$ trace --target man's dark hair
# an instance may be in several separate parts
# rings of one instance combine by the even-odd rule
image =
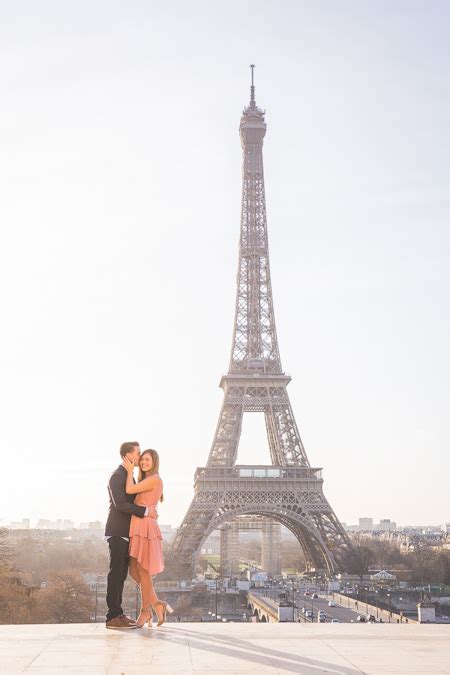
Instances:
[[[120,448],[120,456],[123,458],[129,453],[133,452],[134,448],[140,444],[137,441],[133,442],[123,442]]]

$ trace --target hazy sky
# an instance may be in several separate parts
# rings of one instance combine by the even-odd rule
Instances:
[[[268,112],[264,150],[269,236],[276,317],[283,367],[294,378],[288,392],[311,464],[324,467],[324,491],[340,519],[354,523],[358,516],[390,517],[403,524],[450,521],[449,475],[450,215],[450,4],[436,1],[194,2],[39,1],[0,3],[0,159],[1,409],[0,448],[5,488],[0,493],[0,518],[64,517],[79,520],[104,519],[107,507],[106,482],[124,439],[159,449],[166,496],[159,520],[178,525],[191,501],[194,469],[206,463],[221,403],[220,376],[227,369],[231,344],[239,231],[241,150],[238,134],[240,114],[249,97],[249,63],[256,63],[256,102]],[[260,416],[245,416],[239,463],[267,463],[269,455]]]

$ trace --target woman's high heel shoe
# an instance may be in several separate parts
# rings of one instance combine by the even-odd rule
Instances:
[[[151,627],[153,618],[152,607],[151,605],[145,608],[142,608],[140,614],[136,623],[136,626],[139,628],[143,627],[147,622],[150,628]],[[143,620],[141,619],[142,615],[148,615],[148,617]]]
[[[173,613],[173,609],[172,608],[167,602],[163,601],[157,601],[153,606],[158,617],[157,627],[161,626],[166,620],[167,613],[168,611],[171,615]],[[158,612],[157,614],[156,609],[158,606],[162,606],[163,610],[162,617],[159,617]]]

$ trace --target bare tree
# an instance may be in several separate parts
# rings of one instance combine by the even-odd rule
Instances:
[[[8,541],[9,533],[7,529],[3,527],[0,527],[0,566],[7,565],[10,561],[12,557],[12,551]]]
[[[53,572],[49,574],[48,586],[40,590],[38,595],[36,612],[39,622],[46,623],[79,623],[91,621],[93,607],[93,599],[91,591],[79,573],[75,571],[66,571],[62,572]]]
[[[374,552],[368,545],[358,538],[353,540],[353,548],[347,552],[343,558],[343,565],[346,572],[359,575],[361,582],[364,576],[363,575],[368,573],[369,565],[373,563],[376,557]]]
[[[24,586],[14,571],[3,565],[0,569],[0,624],[16,624],[31,623],[33,620],[33,611],[35,604],[35,589]]]

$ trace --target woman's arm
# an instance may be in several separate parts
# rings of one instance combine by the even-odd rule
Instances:
[[[148,491],[154,488],[157,484],[160,479],[157,475],[153,475],[148,477],[144,479],[138,483],[134,484],[132,474],[128,474],[126,484],[126,494],[137,494],[143,492]]]
[[[137,494],[143,492],[148,491],[154,488],[157,484],[160,479],[158,475],[153,475],[148,477],[136,484],[134,483],[133,476],[133,470],[134,466],[132,462],[131,462],[125,458],[123,462],[123,467],[127,470],[126,489],[126,494]]]

